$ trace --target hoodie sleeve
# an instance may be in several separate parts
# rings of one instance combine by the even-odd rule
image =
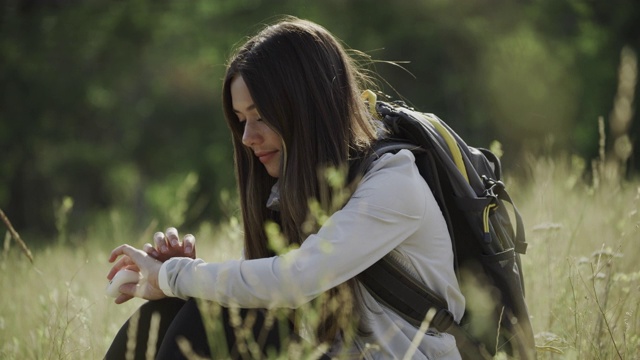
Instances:
[[[426,194],[429,190],[414,164],[413,154],[405,149],[395,154],[385,154],[373,164],[346,205],[330,217],[316,234],[309,236],[299,248],[275,257],[251,260],[233,260],[216,263],[208,263],[200,259],[178,258],[169,259],[162,265],[159,276],[160,286],[167,296],[202,298],[218,302],[225,306],[233,304],[243,307],[286,307],[295,308],[311,300],[325,291],[342,283],[363,271],[400,244],[417,230],[427,211]]]

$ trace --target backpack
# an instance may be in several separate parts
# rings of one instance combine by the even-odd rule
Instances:
[[[445,218],[452,242],[455,261],[454,267],[467,304],[462,322],[456,323],[445,301],[393,261],[391,256],[387,255],[357,277],[377,300],[389,307],[416,327],[424,326],[424,319],[429,316],[428,326],[453,335],[463,359],[487,359],[500,352],[522,359],[536,358],[533,333],[524,296],[524,288],[520,254],[526,253],[526,246],[523,221],[501,180],[501,167],[499,159],[489,150],[469,146],[445,123],[433,114],[418,112],[399,101],[389,102],[376,101],[375,94],[367,90],[363,96],[369,96],[369,104],[378,116],[387,134],[375,144],[373,154],[363,161],[358,168],[363,173],[374,160],[385,153],[408,149],[414,153],[419,172],[428,184]]]

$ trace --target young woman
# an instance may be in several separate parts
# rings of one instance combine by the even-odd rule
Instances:
[[[405,150],[377,158],[362,177],[349,175],[347,185],[340,189],[324,175],[329,171],[346,174],[358,160],[369,155],[378,129],[361,96],[365,79],[337,40],[325,29],[314,23],[294,18],[288,18],[264,29],[244,44],[230,60],[223,86],[224,113],[233,137],[236,171],[244,225],[244,255],[242,259],[211,263],[195,258],[195,239],[189,234],[181,240],[175,228],[154,235],[154,245],[146,244],[143,251],[124,244],[113,251],[109,260],[115,263],[108,276],[109,280],[122,268],[138,270],[143,276],[141,283],[122,285],[116,303],[123,303],[135,296],[151,300],[142,306],[136,318],[137,338],[136,354],[145,355],[152,312],[159,313],[157,348],[150,350],[160,357],[173,358],[180,354],[180,339],[186,339],[195,353],[211,356],[212,350],[206,337],[226,336],[226,345],[233,356],[243,351],[232,325],[238,307],[241,319],[251,318],[253,334],[263,354],[295,342],[328,344],[320,353],[325,357],[337,355],[356,358],[383,359],[403,358],[415,337],[419,340],[413,358],[460,358],[454,337],[431,329],[423,336],[416,337],[418,330],[393,311],[380,304],[355,277],[388,253],[445,299],[457,322],[463,316],[464,304],[453,269],[453,254],[445,221],[427,185],[418,172],[411,152]],[[315,301],[319,304],[319,321],[312,311],[296,311],[292,321],[271,325],[270,311],[257,309],[300,309]],[[224,332],[205,331],[203,306],[212,303],[223,306],[219,321]],[[127,335],[133,327],[131,320],[119,332],[106,357],[120,357],[126,351]],[[289,247],[275,246],[274,234]]]

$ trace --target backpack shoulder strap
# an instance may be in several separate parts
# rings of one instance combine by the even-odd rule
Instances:
[[[449,312],[447,303],[442,297],[424,286],[419,279],[415,279],[389,256],[385,256],[358,276],[359,279],[377,300],[396,310],[398,314],[413,325],[419,327],[424,320],[428,310],[433,308],[437,311],[431,325],[439,331],[444,331],[450,327],[454,321],[453,315]],[[365,173],[373,162],[386,153],[396,153],[401,150],[408,149],[415,153],[425,152],[422,148],[405,141],[382,140],[375,144],[374,153],[361,163],[361,168]]]
[[[453,314],[449,311],[447,302],[441,296],[430,289],[396,262],[392,256],[388,255],[378,261],[357,276],[359,280],[376,300],[392,310],[411,324],[423,331],[427,330],[426,326],[433,328],[441,332],[447,332],[455,337],[458,350],[468,358],[487,353],[484,347],[456,322]],[[373,162],[385,153],[395,153],[403,149],[410,150],[417,156],[427,155],[429,151],[406,141],[386,139],[378,142],[374,147],[375,152],[361,163],[361,169],[366,171]],[[430,185],[433,191],[434,186]],[[425,159],[430,159],[428,155]]]

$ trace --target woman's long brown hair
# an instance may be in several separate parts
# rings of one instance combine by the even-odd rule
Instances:
[[[223,101],[225,116],[233,137],[236,170],[243,216],[245,257],[251,259],[273,256],[265,230],[265,222],[272,221],[279,224],[285,239],[291,244],[301,244],[317,227],[304,226],[309,218],[309,200],[316,199],[324,209],[331,209],[331,200],[325,196],[328,186],[319,175],[326,168],[346,169],[351,159],[367,152],[376,135],[369,112],[360,97],[364,77],[338,40],[322,27],[311,22],[294,18],[288,18],[265,28],[239,48],[230,60],[223,86]],[[280,212],[269,210],[266,205],[272,187],[277,180],[268,175],[264,167],[242,142],[243,128],[233,109],[229,83],[237,76],[242,76],[263,120],[282,137],[283,155],[279,180],[280,194]],[[321,340],[331,341],[340,327],[334,318],[328,317],[324,329],[318,330]],[[353,294],[354,285],[352,280],[345,288]]]

